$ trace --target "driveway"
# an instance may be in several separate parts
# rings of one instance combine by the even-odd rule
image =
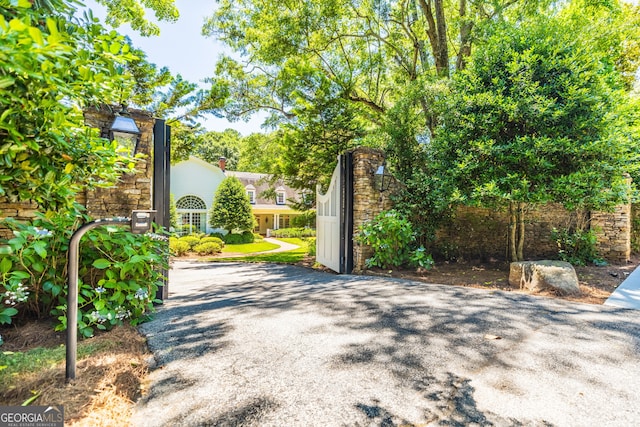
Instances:
[[[177,262],[170,273],[170,298],[152,321],[140,326],[156,359],[147,394],[137,404],[132,420],[134,426],[589,426],[640,426],[640,312],[612,307],[588,305],[511,293],[427,284],[388,278],[328,274],[294,266],[258,264],[209,264]]]

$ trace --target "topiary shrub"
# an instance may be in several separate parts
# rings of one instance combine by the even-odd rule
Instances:
[[[206,243],[213,242],[219,245],[220,245],[221,248],[224,247],[225,243],[221,238],[217,237],[207,236],[208,237],[203,237],[200,241],[201,244]]]
[[[169,241],[169,245],[170,253],[175,256],[182,256],[188,252],[191,248],[188,242],[172,237]]]
[[[243,240],[243,243],[250,244],[248,243],[253,243],[255,239],[254,236],[253,232],[246,230],[248,231],[244,231],[241,235]]]
[[[194,246],[200,243],[201,239],[199,236],[193,235],[187,235],[189,236],[184,236],[179,238],[180,241],[185,242],[190,245],[189,246],[192,250]]]
[[[243,237],[241,234],[237,234],[229,233],[223,237],[224,242],[227,244],[240,244],[244,243],[243,241]]]
[[[221,252],[222,248],[219,244],[212,241],[198,244],[192,249],[200,255],[210,255],[217,254]]]

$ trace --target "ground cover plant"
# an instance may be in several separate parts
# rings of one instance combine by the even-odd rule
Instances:
[[[103,227],[88,231],[80,245],[78,312],[80,316],[78,324],[80,333],[85,336],[91,336],[97,329],[104,330],[125,322],[136,324],[144,320],[153,310],[156,292],[163,279],[161,268],[167,265],[168,257],[165,236],[158,234],[134,235],[118,227]],[[72,232],[79,226],[81,220],[88,220],[77,205],[75,215],[37,215],[33,221],[26,223],[7,219],[2,222],[15,233],[13,238],[0,241],[6,250],[0,256],[0,275],[3,285],[1,289],[0,323],[9,323],[14,316],[42,318],[52,316],[56,319],[55,328],[60,331],[66,329],[67,277],[67,249]]]

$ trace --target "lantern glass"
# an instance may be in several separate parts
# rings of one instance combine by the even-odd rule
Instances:
[[[387,172],[385,163],[384,163],[378,167],[376,171],[374,176],[376,187],[378,191],[383,192],[388,190],[391,182],[391,175]]]
[[[117,142],[122,147],[133,157],[135,154],[139,137],[141,133],[135,122],[128,114],[125,109],[121,114],[117,114],[110,129],[110,139]]]

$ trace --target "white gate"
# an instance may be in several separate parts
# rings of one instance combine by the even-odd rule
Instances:
[[[350,273],[353,265],[352,248],[352,230],[352,154],[348,153],[339,156],[337,165],[333,173],[329,187],[326,194],[322,194],[318,186],[316,193],[317,220],[316,229],[316,261],[325,266],[339,273]]]

